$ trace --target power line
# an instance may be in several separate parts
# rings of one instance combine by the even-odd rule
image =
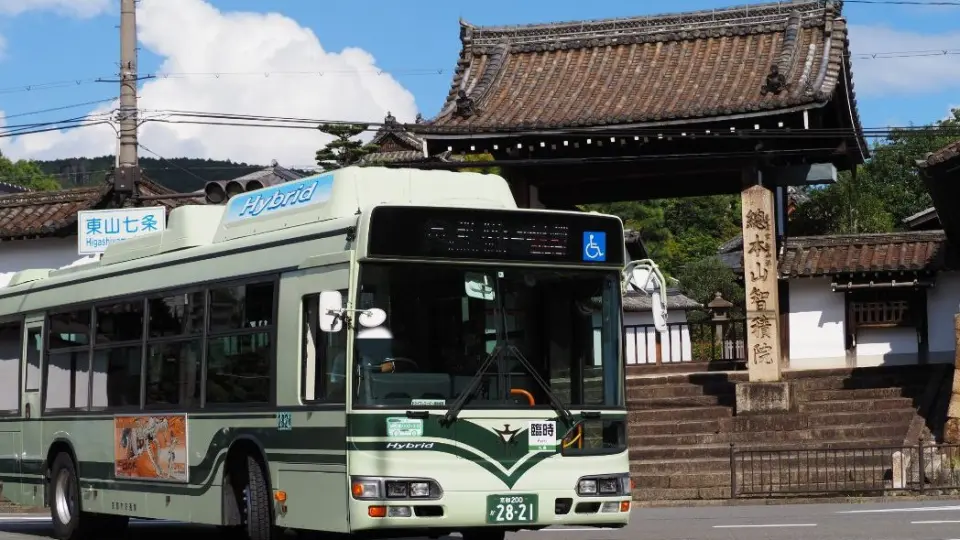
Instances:
[[[114,97],[84,102],[45,109],[24,112],[13,114],[4,114],[3,119],[6,120],[8,119],[59,111],[82,107],[86,106],[97,105],[111,102],[117,99]]]
[[[165,158],[156,152],[147,147],[141,143],[137,142],[138,146],[162,161],[169,164],[174,168],[183,172],[201,181],[201,182],[205,182],[208,180],[201,177],[193,172],[170,161]]]
[[[622,128],[607,126],[596,128],[569,128],[521,129],[491,126],[486,131],[497,130],[499,135],[517,137],[549,137],[572,136],[588,138],[593,137],[633,137],[659,138],[670,137],[693,138],[717,137],[756,138],[785,138],[848,137],[863,136],[869,138],[878,138],[907,133],[941,135],[960,133],[960,128],[941,126],[909,126],[865,127],[859,132],[851,128],[814,128],[806,129],[795,127],[760,128],[759,122],[751,129],[747,127],[709,128],[702,126],[695,131],[691,127]],[[366,131],[374,131],[386,125],[382,122],[351,121],[179,110],[149,110],[158,117],[145,117],[141,123],[152,122],[174,124],[178,123],[213,126],[316,130],[321,124],[357,124],[366,126]],[[96,117],[66,119],[61,121],[19,125],[0,134],[0,138],[110,122],[102,115],[98,121]],[[445,129],[423,124],[391,124],[391,126],[415,134],[483,135],[485,131],[474,129]]]
[[[453,70],[448,68],[411,68],[392,70],[385,69],[369,70],[328,70],[260,71],[242,72],[238,71],[184,72],[159,72],[142,76],[137,80],[166,79],[221,79],[229,77],[269,78],[286,76],[319,78],[333,76],[346,76],[360,74],[368,74],[398,76],[436,76],[453,74]],[[852,57],[857,59],[872,60],[926,57],[947,57],[960,55],[960,49],[938,50],[890,51],[851,53]],[[101,83],[113,83],[117,80],[103,77],[56,81],[43,83],[23,84],[0,89],[0,94],[46,90]],[[955,3],[941,4],[960,6],[960,0]],[[919,3],[915,5],[942,5],[930,3]],[[863,4],[867,0],[861,0]]]

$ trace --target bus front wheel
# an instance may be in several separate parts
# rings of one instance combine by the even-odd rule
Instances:
[[[274,536],[271,512],[271,495],[267,482],[267,477],[261,462],[251,455],[243,454],[228,462],[229,466],[225,480],[233,499],[231,503],[232,508],[228,513],[231,517],[227,524],[237,526],[242,532],[241,536],[253,540],[271,540]]]

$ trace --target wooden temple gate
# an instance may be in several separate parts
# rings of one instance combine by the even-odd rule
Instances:
[[[578,204],[741,193],[748,336],[748,361],[751,381],[778,381],[787,356],[785,283],[777,278],[777,252],[785,237],[787,186],[833,182],[838,170],[850,170],[865,160],[868,150],[862,133],[853,88],[847,25],[841,13],[842,1],[802,0],[669,15],[504,27],[481,27],[460,21],[461,52],[447,99],[439,115],[414,126],[431,156],[489,153],[510,183],[520,206],[568,209]],[[450,163],[424,162],[413,167],[448,167]]]

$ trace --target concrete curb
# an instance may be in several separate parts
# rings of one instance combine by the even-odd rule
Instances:
[[[639,501],[632,501],[633,508],[667,508],[700,507],[744,506],[767,506],[813,504],[869,504],[902,502],[943,501],[956,501],[958,496],[942,495],[931,496],[915,495],[901,495],[899,496],[867,497],[828,497],[745,499],[689,500]]]

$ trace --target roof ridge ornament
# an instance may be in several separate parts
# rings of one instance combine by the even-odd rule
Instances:
[[[770,70],[760,91],[761,95],[765,96],[771,93],[775,95],[778,95],[789,86],[785,76],[781,73],[777,64],[772,64]]]
[[[468,96],[465,90],[461,89],[457,93],[457,97],[455,107],[455,114],[462,118],[469,118],[477,114],[476,106],[472,98]]]

